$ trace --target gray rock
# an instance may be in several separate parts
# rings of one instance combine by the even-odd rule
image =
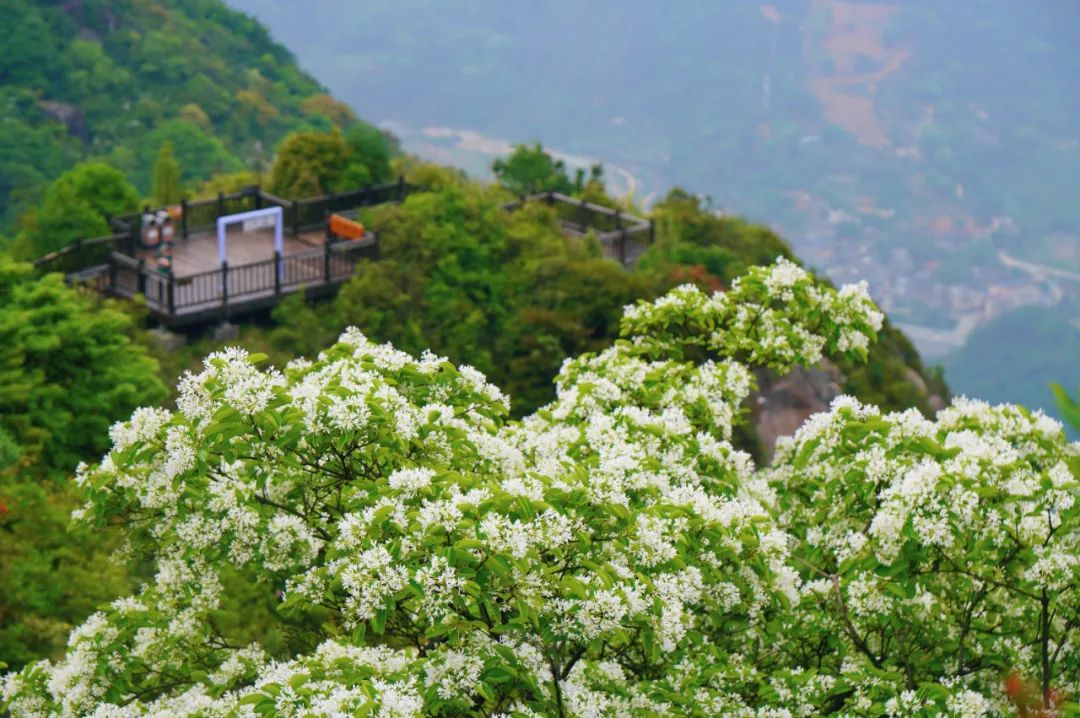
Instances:
[[[213,329],[212,335],[215,340],[221,342],[234,341],[239,338],[239,327],[227,321],[225,321]]]
[[[811,414],[827,410],[832,400],[840,394],[844,376],[836,366],[826,359],[813,368],[797,368],[785,376],[780,377],[766,370],[757,372],[759,390],[751,398],[754,424],[763,444],[767,457],[771,460],[778,437],[792,435]]]
[[[166,352],[174,352],[186,345],[187,339],[185,335],[169,331],[163,327],[159,327],[149,331],[150,336],[156,345]]]

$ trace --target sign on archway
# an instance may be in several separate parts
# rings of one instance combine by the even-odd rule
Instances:
[[[219,217],[217,221],[217,232],[219,255],[220,260],[223,264],[227,261],[226,244],[226,230],[229,225],[241,223],[246,229],[264,226],[263,222],[272,220],[274,227],[274,241],[275,251],[279,256],[283,254],[283,209],[279,206],[272,207]]]

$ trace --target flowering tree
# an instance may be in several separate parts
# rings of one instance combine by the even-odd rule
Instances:
[[[804,577],[803,600],[789,621],[798,625],[798,639],[785,646],[802,664],[824,661],[845,686],[833,698],[855,715],[936,715],[936,697],[963,715],[1006,714],[1017,697],[1004,678],[1012,669],[1037,684],[1025,707],[1060,708],[1065,696],[1080,691],[1080,505],[1077,501],[1078,446],[1065,444],[1060,423],[1019,407],[960,400],[930,421],[913,411],[887,415],[847,398],[836,401],[829,413],[815,415],[781,448],[769,479],[778,499],[782,524],[796,539],[795,561]]]
[[[832,426],[850,421],[858,440],[892,435],[892,422],[845,403],[804,430],[766,473],[730,445],[731,428],[751,387],[753,365],[783,370],[833,351],[863,356],[882,319],[861,287],[823,288],[790,262],[749,272],[726,293],[708,296],[688,286],[625,312],[622,340],[606,351],[566,361],[557,380],[557,400],[518,423],[506,420],[507,398],[478,372],[426,353],[418,359],[348,331],[315,361],[296,360],[282,372],[258,369],[259,357],[233,350],[207,358],[204,372],[183,378],[176,413],[144,408],[113,430],[114,450],[97,466],[78,472],[91,499],[79,518],[90,523],[125,522],[133,551],[147,551],[158,567],[154,582],[101,610],[72,634],[64,660],[33,665],[5,680],[2,699],[13,715],[334,715],[415,716],[812,715],[837,709],[853,714],[943,714],[973,715],[996,700],[991,676],[967,682],[969,659],[921,634],[903,646],[932,652],[909,677],[902,658],[867,625],[878,608],[899,626],[920,602],[861,598],[894,593],[859,575],[833,545],[858,527],[867,536],[851,550],[874,576],[913,570],[929,560],[885,529],[868,528],[849,497],[881,492],[880,502],[914,527],[933,500],[927,491],[912,498],[887,480],[859,475],[851,439],[813,443]],[[1001,441],[1036,442],[1010,458],[1011,466],[1059,456],[1054,499],[1024,498],[1059,512],[1031,534],[1075,546],[1072,473],[1059,429],[1036,419],[1040,433],[1027,438],[1028,424],[1001,426]],[[1076,668],[1066,596],[1071,581],[1057,551],[1016,559],[1025,594],[1053,591],[1050,642],[1054,685]],[[239,576],[279,600],[273,620],[295,637],[286,650],[270,657],[267,643],[236,629],[225,588]],[[889,477],[927,461],[947,464],[972,413],[960,407],[942,421],[936,441],[912,434]],[[1033,665],[1020,626],[1033,609],[1005,589],[985,591],[995,626],[1017,667]],[[951,575],[938,565],[939,581],[913,581],[953,602]],[[994,551],[972,532],[987,557],[955,586],[984,579]],[[1013,510],[1035,517],[1040,509],[996,496],[1005,523]],[[959,647],[973,642],[940,629]],[[970,434],[990,432],[989,417]]]

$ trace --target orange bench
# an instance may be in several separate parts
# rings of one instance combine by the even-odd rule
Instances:
[[[340,238],[353,240],[362,238],[365,233],[365,229],[362,224],[336,214],[331,214],[329,220],[329,229],[332,234]]]

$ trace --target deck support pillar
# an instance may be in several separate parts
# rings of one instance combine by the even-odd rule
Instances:
[[[109,261],[109,290],[111,293],[114,289],[116,284],[118,270],[116,258],[113,256],[114,252],[110,252]]]
[[[228,303],[228,261],[223,261],[221,265],[222,283],[222,305],[227,307]]]
[[[275,249],[274,287],[274,291],[275,295],[281,295],[282,268],[282,253]]]

